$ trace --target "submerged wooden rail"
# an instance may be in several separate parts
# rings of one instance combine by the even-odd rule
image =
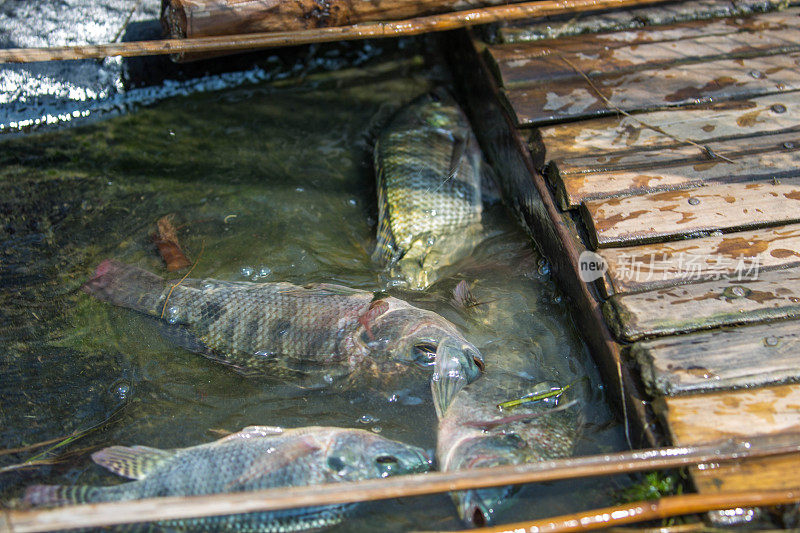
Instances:
[[[396,21],[367,23],[345,26],[296,31],[242,34],[181,39],[169,39],[120,43],[42,48],[0,49],[0,63],[22,63],[60,60],[97,59],[113,56],[127,57],[172,54],[210,52],[228,52],[336,41],[407,36],[444,31],[488,23],[579,12],[592,10],[611,9],[658,3],[665,0],[544,0],[460,11]]]
[[[720,463],[749,458],[800,453],[800,433],[787,432],[777,435],[744,439],[731,439],[695,446],[657,448],[563,459],[552,461],[451,472],[438,472],[358,482],[301,487],[285,487],[252,492],[184,497],[170,497],[131,501],[80,505],[47,510],[7,511],[0,515],[0,532],[28,533],[68,529],[99,527],[131,523],[183,519],[366,501],[431,494],[458,490],[619,474],[648,470],[675,468],[706,463]]]
[[[800,500],[800,490],[776,490],[772,491],[726,493],[709,495],[701,494],[694,494],[666,497],[655,500],[638,502],[527,522],[522,522],[500,526],[460,531],[452,533],[561,533],[601,529],[640,522],[730,508],[770,506],[794,503]]]

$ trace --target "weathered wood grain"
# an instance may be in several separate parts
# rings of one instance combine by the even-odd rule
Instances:
[[[774,435],[787,432],[796,432],[800,427],[800,385],[791,384],[748,390],[664,398],[656,402],[656,407],[666,424],[674,445],[690,445],[724,438],[739,437],[745,438],[755,435]],[[756,459],[730,465],[707,465],[689,470],[699,492],[709,493],[748,489],[756,490],[800,487],[800,477],[793,474],[800,468],[800,458],[796,454],[772,458]]]
[[[577,79],[580,75],[576,70],[581,71],[590,76],[605,75],[630,71],[659,68],[684,63],[789,53],[800,50],[800,27],[776,28],[767,31],[745,31],[720,35],[682,37],[675,40],[662,40],[658,38],[659,30],[649,31],[656,42],[646,43],[636,42],[627,46],[597,46],[602,36],[596,35],[575,37],[570,40],[548,41],[539,45],[528,47],[527,56],[510,59],[499,59],[499,50],[491,48],[487,51],[495,60],[495,67],[502,85],[511,88],[517,85],[530,84],[551,80]],[[520,55],[520,45],[514,45],[516,56]],[[617,34],[603,34],[604,41]]]
[[[618,339],[626,341],[636,341],[640,339],[741,324],[751,324],[800,317],[800,271],[795,269],[766,272],[759,272],[755,270],[743,273],[742,279],[717,280],[679,286],[641,293],[614,295],[605,302],[603,310],[607,322]]]
[[[716,234],[699,238],[620,248],[606,248],[598,251],[605,261],[608,269],[601,287],[606,297],[616,294],[649,291],[694,282],[737,277],[756,268],[761,272],[790,268],[800,268],[800,225],[788,225],[726,234]]]
[[[518,125],[530,126],[565,120],[571,120],[618,113],[617,108],[627,113],[739,98],[750,98],[800,89],[800,53],[743,59],[729,59],[679,65],[612,75],[592,76],[593,88],[582,77],[570,80],[560,80],[505,90],[505,97]],[[596,90],[603,94],[609,103],[599,96]]]
[[[738,0],[734,2],[727,0],[697,0],[671,3],[649,7],[643,7],[588,13],[582,16],[552,17],[523,21],[504,22],[497,31],[499,41],[507,43],[520,43],[555,38],[563,36],[631,29],[636,30],[652,26],[723,17],[730,18],[776,9],[785,6],[785,0]]]
[[[800,324],[794,320],[772,324],[750,326],[673,336],[638,342],[631,347],[630,356],[638,362],[642,378],[649,393],[654,396],[669,396],[777,384],[800,380]]]
[[[352,2],[348,0],[329,0],[322,2],[311,0],[282,1],[278,0],[162,0],[162,25],[169,36],[176,38],[298,30],[349,25],[366,21],[393,20],[478,7],[519,2],[523,0],[481,0],[477,1],[455,0],[373,0],[366,2]]]
[[[546,167],[546,173],[556,192],[562,209],[576,209],[583,201],[687,188],[713,184],[792,178],[800,175],[800,129],[769,135],[739,137],[722,141],[709,141],[700,146],[684,144],[664,149],[631,151],[605,155],[594,155],[553,161]]]
[[[800,183],[795,178],[777,182],[767,182],[763,181],[717,185],[689,189],[660,192],[636,196],[587,201],[581,207],[589,238],[595,247],[605,247],[640,244],[692,236],[701,236],[717,231],[728,232],[800,222]]]
[[[539,128],[535,133],[531,149],[541,163],[575,157],[623,152],[642,149],[669,148],[677,144],[672,136],[700,143],[734,137],[774,132],[794,127],[800,124],[800,92],[790,92],[743,100],[738,100],[709,104],[699,107],[672,109],[639,114],[635,118],[626,116],[607,117],[577,122],[572,122]],[[664,131],[667,135],[643,126],[642,122]]]

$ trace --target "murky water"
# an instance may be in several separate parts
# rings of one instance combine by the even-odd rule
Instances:
[[[168,344],[148,318],[95,301],[78,290],[100,260],[113,258],[167,275],[150,237],[158,217],[174,213],[181,243],[196,265],[191,277],[257,281],[332,282],[370,290],[379,290],[379,272],[368,256],[374,245],[376,210],[370,134],[400,105],[446,80],[440,69],[417,58],[385,59],[366,69],[327,74],[287,88],[262,85],[172,99],[137,112],[82,128],[7,140],[0,144],[0,379],[0,451],[50,439],[102,422],[122,404],[125,408],[104,427],[66,449],[140,444],[165,448],[195,445],[249,425],[334,425],[365,428],[430,449],[435,446],[435,417],[426,380],[367,390],[336,384],[330,389],[310,391],[275,380],[244,378],[227,368]],[[611,416],[596,371],[540,258],[500,204],[487,209],[487,238],[456,276],[440,282],[425,294],[394,293],[440,313],[460,326],[490,361],[522,361],[539,376],[566,384],[586,376],[591,386],[584,402],[585,428],[578,452],[587,453],[623,448],[621,429]],[[447,495],[371,504],[335,531],[361,531],[379,526],[388,531],[458,527]],[[591,480],[529,487],[504,519],[519,520],[609,504],[616,480]],[[107,484],[121,481],[91,463],[85,451],[63,463],[0,475],[0,501],[10,501],[32,483]],[[463,278],[474,284],[481,312],[467,315],[450,304],[450,290]],[[25,460],[36,452],[0,455],[0,467]]]

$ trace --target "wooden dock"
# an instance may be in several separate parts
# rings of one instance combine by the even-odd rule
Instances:
[[[562,24],[558,37],[540,39],[559,24],[515,23],[500,28],[491,42],[480,32],[465,33],[447,42],[471,116],[489,158],[503,179],[504,194],[552,265],[555,276],[574,304],[574,318],[610,383],[618,383],[618,399],[627,411],[638,443],[688,445],[727,437],[783,434],[800,428],[800,246],[800,8],[683,22],[680,14],[697,7],[697,1],[626,12],[612,12]],[[692,480],[699,493],[800,487],[800,480],[785,472],[800,468],[800,456],[788,455],[727,466],[691,469]],[[605,264],[605,272],[594,281],[582,260]],[[731,2],[702,2],[711,14],[718,7]]]

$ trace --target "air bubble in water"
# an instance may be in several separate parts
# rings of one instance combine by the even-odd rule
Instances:
[[[374,423],[379,421],[380,419],[369,414],[366,414],[361,416],[358,420],[359,423],[365,424],[369,424]]]
[[[254,273],[254,269],[251,267],[247,266],[241,268],[241,272],[242,276],[247,277],[251,277]]]

